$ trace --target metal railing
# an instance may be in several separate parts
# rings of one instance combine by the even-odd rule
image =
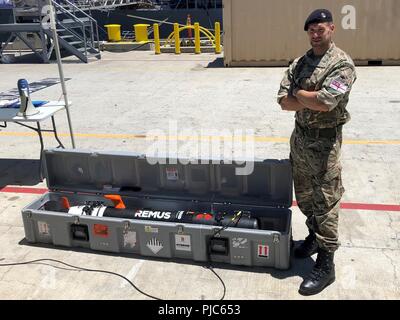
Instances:
[[[83,42],[85,50],[84,54],[87,59],[87,44],[85,28],[85,22],[79,19],[79,18],[57,2],[53,0],[52,1],[52,3],[55,8],[56,16],[56,25],[61,27],[66,30],[69,34],[71,34]],[[74,30],[73,29],[75,28],[68,27],[59,17],[60,13],[61,14],[69,18],[73,21],[80,25],[81,30],[82,32],[82,36]]]
[[[91,9],[109,9],[118,7],[122,6],[133,5],[146,5],[153,6],[153,2],[150,0],[76,0],[73,2],[77,5],[76,6],[84,10]]]
[[[77,14],[81,15],[86,18],[89,19],[90,23],[90,45],[89,45],[92,49],[96,50],[96,43],[99,51],[100,47],[100,42],[98,28],[99,30],[98,24],[96,20],[73,3],[67,0],[52,0],[53,3],[57,3],[67,11],[77,18],[77,19],[83,23],[84,28],[83,29],[83,33],[86,40],[86,28],[86,26],[85,22],[80,20]]]

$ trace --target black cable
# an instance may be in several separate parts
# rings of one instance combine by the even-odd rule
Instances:
[[[148,294],[140,289],[130,280],[124,276],[118,273],[105,270],[91,269],[75,266],[64,262],[59,260],[53,259],[43,258],[45,259],[39,259],[28,261],[16,263],[6,263],[0,264],[0,267],[15,266],[27,265],[32,264],[40,264],[63,270],[70,271],[83,271],[88,272],[103,273],[116,276],[121,278],[127,282],[136,290],[140,293],[152,299],[157,300],[164,300],[162,299]],[[225,284],[221,278],[211,267],[210,270],[220,281],[222,283],[224,291],[221,300],[223,300],[226,292],[226,288]],[[50,264],[40,263],[45,261],[58,263],[74,269],[68,269],[56,266]],[[4,261],[4,258],[1,258],[0,261]]]
[[[132,287],[140,293],[150,298],[157,300],[162,300],[162,299],[151,295],[146,293],[133,284],[129,279],[122,275],[114,272],[104,270],[92,269],[85,268],[74,266],[59,260],[51,259],[38,259],[34,260],[24,262],[0,264],[0,267],[11,266],[17,266],[24,265],[33,264],[44,261],[59,263],[69,267],[74,268],[80,271],[103,273],[113,275],[121,278],[128,282]],[[52,267],[57,268],[56,266],[51,265]]]
[[[212,236],[213,237],[214,237],[221,232],[232,226],[233,221],[235,226],[236,227],[240,220],[243,214],[243,211],[238,211],[227,225],[224,226],[217,230]],[[226,216],[226,213],[225,214]],[[223,218],[222,219],[223,221]]]
[[[211,264],[211,260],[206,268],[210,270],[219,280],[221,283],[223,287],[223,294],[221,298],[219,299],[220,301],[224,300],[226,293],[226,286],[223,280],[216,272],[213,268]]]
[[[233,222],[236,226],[241,218],[243,213],[243,211],[238,211],[234,216],[228,224],[222,227],[215,231],[211,237],[209,237],[208,242],[207,255],[209,263],[208,267],[207,267],[210,271],[214,273],[215,276],[219,279],[223,286],[223,294],[221,298],[220,299],[221,301],[224,300],[226,293],[226,286],[224,282],[221,277],[217,274],[212,265],[211,256],[210,257],[211,239],[213,238],[218,234],[224,230],[225,230],[231,226]],[[222,218],[221,222],[224,219]]]
[[[81,270],[70,268],[56,266],[49,263],[46,263],[39,262],[35,263],[31,263],[37,265],[41,265],[53,267],[53,268],[67,271],[71,271],[80,272]]]

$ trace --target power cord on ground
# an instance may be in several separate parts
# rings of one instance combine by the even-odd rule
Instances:
[[[209,263],[207,267],[215,276],[219,279],[223,286],[223,294],[221,298],[220,299],[221,301],[224,300],[226,293],[226,287],[224,282],[220,276],[216,273],[212,265],[210,254],[211,239],[215,237],[218,233],[218,235],[224,230],[225,230],[230,227],[234,224],[236,226],[239,222],[243,214],[243,211],[238,211],[233,217],[230,222],[226,225],[220,228],[218,228],[208,240],[208,248],[207,255]]]
[[[143,291],[139,288],[130,280],[124,276],[118,273],[105,270],[93,269],[85,268],[77,266],[72,265],[59,260],[53,259],[49,259],[45,258],[43,259],[39,259],[28,261],[16,263],[17,262],[9,263],[4,263],[0,264],[0,267],[17,266],[33,264],[41,264],[55,268],[61,269],[69,271],[82,271],[89,272],[102,273],[116,276],[121,278],[127,282],[137,291],[143,295],[149,298],[156,300],[164,300],[154,296],[147,293]],[[222,284],[224,289],[224,292],[221,300],[223,300],[225,296],[226,289],[225,285],[223,281],[217,273],[210,267],[210,270],[219,280]],[[42,262],[51,262],[58,263],[73,269],[68,269]],[[4,258],[0,258],[0,261],[4,261]]]
[[[42,262],[53,262],[61,264],[68,267],[76,269],[76,271],[80,271],[91,272],[108,274],[116,276],[121,278],[128,282],[133,288],[142,294],[152,299],[159,300],[163,300],[159,298],[146,293],[141,290],[134,284],[129,279],[122,275],[114,272],[104,270],[92,269],[84,268],[77,266],[72,265],[59,260],[53,259],[48,259],[44,258],[46,259],[39,259],[28,261],[16,263],[4,263],[0,264],[0,267],[15,266],[27,265],[32,264],[36,264]],[[50,264],[51,267],[56,268],[58,267]],[[68,270],[71,271],[73,270]]]

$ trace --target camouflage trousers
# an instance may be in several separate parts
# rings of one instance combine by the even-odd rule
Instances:
[[[309,229],[315,232],[319,247],[328,251],[333,252],[337,250],[340,244],[338,238],[338,224],[340,200],[344,192],[342,184],[340,157],[342,141],[342,134],[339,133],[336,139],[321,138],[317,139],[305,136],[299,128],[295,128],[291,137],[290,142],[291,151],[290,156],[292,167],[296,199],[300,209],[307,218],[305,223]]]

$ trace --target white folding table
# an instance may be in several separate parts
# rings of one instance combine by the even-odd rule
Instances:
[[[26,117],[17,116],[19,109],[17,108],[0,108],[0,122],[4,122],[4,124],[0,126],[2,128],[7,128],[7,123],[12,122],[37,132],[40,142],[40,150],[39,173],[40,179],[43,180],[42,167],[42,155],[44,148],[43,136],[42,133],[45,132],[53,132],[55,138],[59,145],[58,144],[57,148],[65,148],[58,136],[57,131],[54,115],[59,111],[65,109],[65,102],[51,101],[41,106],[35,108],[40,112],[34,115]],[[45,130],[41,128],[40,123],[41,122],[50,118],[51,118],[53,130]],[[29,125],[29,123],[36,123],[36,127]]]

